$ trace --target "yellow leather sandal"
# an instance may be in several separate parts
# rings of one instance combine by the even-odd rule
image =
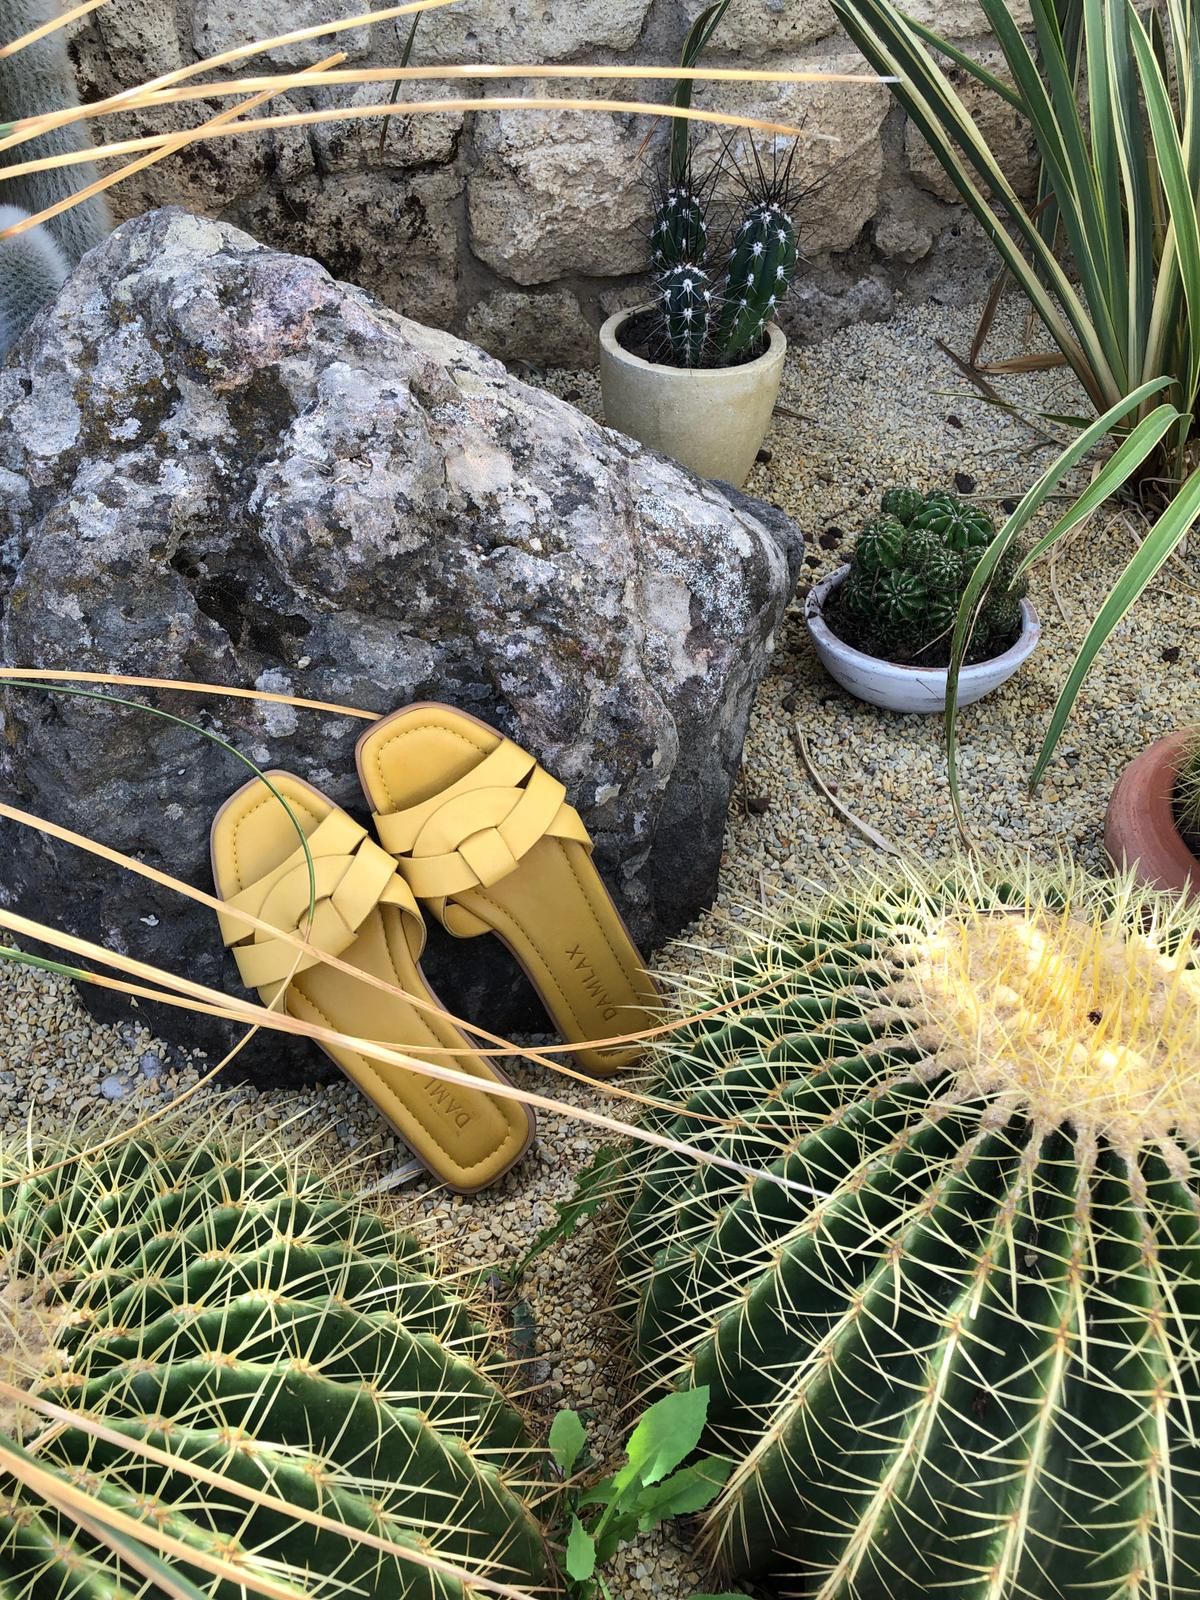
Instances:
[[[436,1005],[418,964],[426,929],[415,899],[392,859],[356,822],[320,792],[290,773],[268,774],[305,833],[315,877],[315,912],[310,920],[310,871],[292,819],[268,786],[256,778],[235,793],[218,812],[211,831],[212,869],[218,897],[325,952]],[[330,1048],[327,1053],[373,1102],[410,1149],[439,1178],[457,1192],[472,1193],[492,1183],[520,1159],[534,1135],[534,1116],[525,1105],[379,1062],[351,1050]],[[231,948],[244,981],[269,1005],[297,963],[282,1005],[288,1014],[421,1057],[423,1045],[456,1052],[428,1058],[487,1082],[507,1081],[442,1013],[428,1012],[298,952],[295,947],[226,913],[219,915],[224,942]]]
[[[414,895],[453,935],[470,938],[491,931],[504,942],[527,973],[566,1043],[605,1038],[650,1028],[658,997],[643,961],[590,858],[591,840],[577,812],[565,801],[565,789],[526,752],[479,719],[446,705],[420,702],[375,723],[357,743],[357,764],[381,843],[395,858]],[[604,1077],[634,1063],[643,1053],[642,1045],[574,1052],[583,1069]]]

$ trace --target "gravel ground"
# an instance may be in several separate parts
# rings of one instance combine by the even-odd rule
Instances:
[[[1031,587],[1045,627],[1042,648],[1014,681],[961,716],[963,781],[971,824],[981,844],[1016,844],[1049,861],[1059,847],[1100,868],[1102,820],[1109,790],[1121,766],[1160,732],[1200,716],[1194,635],[1200,620],[1189,562],[1177,562],[1147,595],[1099,661],[1038,798],[1026,795],[1026,780],[1055,696],[1090,616],[1135,546],[1134,524],[1119,515],[1090,525]],[[776,422],[748,489],[788,510],[808,536],[811,580],[838,564],[889,483],[952,487],[963,473],[989,508],[1025,489],[1050,454],[1039,435],[979,400],[935,344],[967,348],[975,321],[970,313],[924,306],[885,324],[848,329],[820,347],[790,354]],[[737,935],[738,925],[812,882],[828,884],[855,865],[882,865],[878,852],[838,816],[805,775],[793,741],[793,726],[804,729],[815,768],[842,803],[913,856],[930,859],[950,852],[954,840],[939,719],[886,714],[854,701],[826,678],[811,652],[797,604],[780,639],[773,674],[760,691],[731,817],[718,902],[688,938],[718,947]],[[8,964],[0,967],[0,1126],[10,1133],[92,1119],[106,1131],[159,1107],[195,1082],[203,1063],[184,1058],[134,1027],[106,1028],[88,1019],[61,978]],[[534,1328],[531,1405],[544,1415],[566,1402],[592,1418],[600,1452],[610,1451],[630,1423],[631,1388],[603,1309],[603,1245],[588,1228],[536,1261],[522,1285],[517,1324]],[[554,1215],[603,1135],[567,1117],[542,1116],[540,1144],[519,1171],[482,1199],[447,1198],[419,1178],[391,1191],[399,1214],[420,1223],[450,1269],[512,1264]],[[295,1097],[237,1089],[223,1112],[271,1128],[286,1121],[305,1134],[324,1128],[332,1150],[360,1154],[366,1182],[405,1180],[405,1154],[347,1085]],[[614,1595],[684,1600],[706,1585],[674,1535],[639,1540],[614,1575]],[[1005,391],[1047,411],[1081,409],[1070,379],[1043,373]],[[588,1085],[553,1083],[541,1068],[520,1069],[521,1080],[574,1105],[603,1108],[607,1096]],[[598,409],[598,385],[590,374],[553,374],[543,381],[590,412]],[[997,321],[993,349],[1019,349],[1025,320],[1015,304]],[[208,1121],[212,1102],[203,1090],[187,1114]],[[692,956],[683,948],[664,955],[663,967],[685,966]]]

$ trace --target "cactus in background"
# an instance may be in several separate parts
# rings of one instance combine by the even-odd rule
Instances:
[[[708,341],[712,319],[712,293],[707,272],[695,264],[680,263],[660,273],[658,280],[661,303],[661,320],[670,349],[673,364],[685,368],[700,366]]]
[[[645,1381],[710,1389],[708,1449],[735,1457],[734,1472],[702,1523],[701,1548],[719,1572],[775,1585],[795,1600],[1107,1600],[1200,1593],[1200,913],[1162,894],[1015,861],[990,867],[962,861],[931,881],[912,872],[797,905],[762,944],[730,960],[687,993],[689,1013],[753,996],[729,1017],[712,1017],[661,1048],[647,1091],[674,1108],[647,1114],[656,1131],[763,1171],[756,1181],[646,1147],[629,1155],[617,1190],[626,1214],[614,1253]]]
[[[994,526],[984,513],[943,492],[925,498],[908,489],[889,489],[881,499],[882,514],[859,535],[847,577],[825,605],[826,622],[851,646],[877,658],[942,667],[949,661],[951,635],[965,588],[983,550],[995,535]],[[1023,551],[1014,543],[1002,558],[975,623],[967,659],[972,662],[992,658],[1011,645],[1021,625],[1020,602],[1027,590],[1026,579],[1015,579]]]
[[[41,226],[9,238],[0,237],[0,360],[16,341],[44,303],[56,293],[69,274],[69,264],[47,229]],[[0,205],[0,233],[24,219],[29,214],[17,207]]]
[[[107,235],[113,225],[104,196],[98,194],[62,212],[34,230],[10,240],[0,240],[0,360],[39,307],[63,282],[57,268],[64,258],[68,270]],[[78,104],[75,83],[61,28],[0,60],[0,124]],[[62,127],[0,154],[0,199],[25,214],[36,214],[92,183],[99,174],[90,162],[5,179],[2,168],[19,162],[82,150],[90,141],[85,123]],[[60,15],[52,0],[0,0],[0,44],[10,43]],[[15,218],[10,214],[3,226],[11,226]]]
[[[695,183],[689,168],[684,179],[658,192],[650,238],[651,259],[657,295],[655,310],[659,338],[653,341],[673,366],[724,367],[759,354],[770,321],[792,286],[797,262],[796,230],[790,213],[793,149],[781,165],[774,157],[771,173],[765,171],[758,149],[752,146],[754,172],[748,175],[737,170],[728,144],[704,180]],[[749,203],[728,247],[713,252],[708,215],[722,170],[733,169]],[[703,340],[698,347],[693,333],[695,317],[688,318],[684,338],[679,335],[679,310],[670,291],[678,287],[681,267],[702,272],[711,293]],[[675,317],[675,329],[664,325],[667,314]]]
[[[543,1537],[523,1491],[532,1466],[521,1419],[488,1374],[489,1339],[466,1305],[437,1284],[414,1242],[371,1209],[297,1166],[295,1157],[263,1142],[231,1161],[219,1151],[149,1146],[132,1141],[0,1191],[0,1246],[5,1268],[5,1371],[21,1388],[106,1428],[104,1436],[24,1410],[21,1431],[35,1438],[38,1464],[113,1508],[167,1531],[188,1550],[220,1554],[250,1576],[273,1579],[295,1596],[375,1600],[462,1600],[481,1591],[361,1542],[363,1532],[522,1588],[544,1576]],[[10,1480],[0,1510],[0,1594],[132,1598],[146,1592],[137,1571]],[[189,1476],[193,1466],[286,1503],[287,1514]],[[167,1452],[180,1464],[172,1468],[138,1454],[139,1441]],[[204,1592],[228,1600],[252,1591],[224,1582]],[[319,1511],[346,1530],[315,1526],[304,1515]],[[0,1159],[0,1178],[17,1177],[13,1162]],[[16,1428],[7,1401],[5,1431]]]
[[[797,253],[794,223],[782,206],[771,200],[753,207],[737,230],[722,285],[723,308],[716,338],[723,366],[759,343],[781,300],[788,294],[795,272]]]

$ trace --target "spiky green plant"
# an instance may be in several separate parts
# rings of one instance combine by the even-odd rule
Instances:
[[[651,1125],[693,1145],[771,1169],[754,1182],[639,1150],[618,1186],[625,1215],[614,1254],[644,1376],[654,1385],[710,1386],[708,1447],[738,1462],[701,1528],[701,1549],[718,1570],[772,1582],[800,1600],[1133,1600],[1200,1595],[1200,912],[1161,894],[1060,869],[962,862],[931,879],[912,871],[796,904],[755,946],[715,967],[687,996],[687,1009],[779,985],[728,1022],[712,1019],[662,1050],[648,1087],[681,1113],[655,1112]]]
[[[826,603],[825,618],[839,636],[864,653],[905,663],[944,666],[950,661],[952,633],[961,601],[982,554],[995,535],[994,526],[984,512],[942,491],[923,498],[916,490],[893,488],[882,494],[881,515],[866,527],[856,542],[847,577]],[[1016,576],[1022,553],[1019,545],[1011,544],[999,564],[975,624],[969,660],[985,660],[1010,647],[1021,623],[1020,603],[1027,590],[1027,579]]]
[[[193,1577],[215,1559],[251,1587],[221,1580],[202,1593],[231,1600],[269,1579],[297,1597],[458,1600],[484,1591],[405,1559],[405,1550],[523,1590],[544,1575],[543,1542],[524,1489],[533,1466],[521,1418],[489,1374],[489,1337],[466,1305],[439,1285],[414,1241],[373,1210],[271,1145],[232,1158],[201,1143],[187,1151],[134,1141],[14,1183],[19,1167],[8,1155],[0,1160],[0,1329],[3,1377],[32,1398],[68,1408],[65,1425],[27,1403],[5,1403],[0,1423],[59,1484],[81,1487],[109,1513],[123,1512],[182,1547],[177,1570]],[[0,1503],[0,1595],[125,1600],[144,1594],[138,1567],[55,1507],[10,1482]],[[364,1535],[401,1548],[380,1551]],[[218,1473],[217,1489],[195,1475]]]
[[[1200,834],[1200,730],[1194,729],[1185,745],[1176,776],[1173,798],[1173,807],[1176,822],[1181,832],[1194,837]]]
[[[651,237],[651,264],[656,274],[662,274],[681,264],[703,262],[708,247],[708,232],[704,196],[688,181],[667,188],[656,205]]]
[[[779,202],[769,197],[751,208],[736,231],[723,283],[723,306],[716,339],[725,365],[760,342],[779,305],[789,292],[796,268],[797,254],[795,226],[790,215]]]
[[[926,497],[918,490],[910,487],[898,486],[888,489],[883,495],[881,501],[881,511],[886,515],[894,516],[907,527],[926,503]]]
[[[0,242],[0,360],[41,307],[61,285],[69,269],[110,230],[111,220],[104,197],[96,194],[25,233]],[[17,118],[78,104],[75,83],[63,33],[58,29],[11,53],[0,55],[0,125]],[[52,167],[5,181],[0,191],[0,217],[0,231],[73,195],[97,177],[97,170],[91,163],[75,167]],[[51,0],[6,0],[0,11],[0,45],[9,44],[43,26],[58,14]],[[20,150],[20,156],[55,156],[82,151],[87,145],[87,125],[78,123],[54,129]],[[0,152],[0,170],[18,157]]]
[[[707,272],[694,262],[681,262],[659,273],[660,318],[674,365],[689,368],[701,365],[709,337],[712,319],[712,290]]]
[[[913,526],[930,529],[939,534],[950,548],[960,552],[972,548],[985,546],[995,534],[995,526],[985,512],[950,495],[943,494],[932,497],[918,512],[913,520]]]

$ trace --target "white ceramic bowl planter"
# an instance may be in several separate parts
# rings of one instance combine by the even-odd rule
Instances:
[[[648,361],[623,348],[617,334],[626,321],[652,308],[643,306],[620,311],[607,319],[600,331],[600,374],[605,424],[673,458],[703,477],[720,479],[740,487],[745,482],[767,431],[780,386],[787,341],[779,326],[768,324],[768,348],[754,360],[726,368],[687,369]]]
[[[890,662],[856,651],[833,633],[822,618],[825,602],[850,571],[846,564],[811,588],[805,603],[805,619],[820,660],[831,676],[852,694],[865,701],[896,712],[944,712],[948,677],[948,669],[913,667]],[[993,659],[964,666],[959,675],[958,704],[965,705],[975,702],[1008,680],[1034,651],[1040,639],[1040,621],[1030,600],[1021,600],[1022,628],[1017,641],[1006,651]]]

